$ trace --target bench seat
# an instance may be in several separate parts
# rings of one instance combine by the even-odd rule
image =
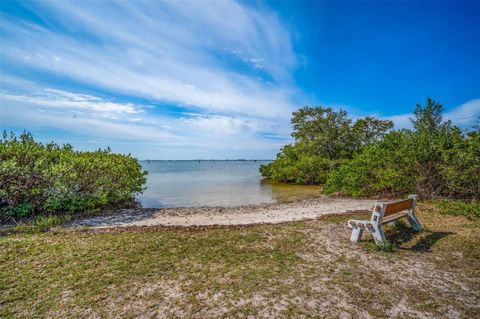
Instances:
[[[390,223],[399,219],[403,217],[408,216],[408,212],[406,211],[404,212],[402,212],[390,215],[386,217],[382,220],[382,224]]]

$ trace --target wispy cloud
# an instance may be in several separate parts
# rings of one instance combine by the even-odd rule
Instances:
[[[188,2],[127,2],[121,1],[103,2],[52,1],[19,3],[32,15],[18,16],[2,11],[0,29],[2,40],[0,55],[2,66],[1,88],[2,126],[30,129],[36,127],[54,128],[86,136],[150,141],[160,145],[171,145],[209,149],[234,148],[253,149],[268,148],[273,155],[280,145],[267,136],[288,136],[289,116],[296,106],[295,98],[299,93],[293,82],[292,73],[297,63],[289,31],[272,11],[233,1],[224,1],[212,3]],[[172,116],[172,110],[179,106],[183,111]],[[83,93],[83,88],[100,94]]]
[[[54,128],[86,136],[150,141],[160,145],[171,145],[209,149],[234,148],[253,149],[268,148],[273,155],[280,145],[267,136],[288,136],[289,118],[297,104],[295,100],[299,92],[293,82],[292,73],[297,63],[289,30],[271,10],[233,1],[210,2],[127,2],[123,1],[101,2],[54,1],[19,3],[31,14],[21,17],[2,11],[0,29],[2,40],[0,55],[2,66],[1,88],[2,126],[30,129],[36,127]],[[172,115],[172,110],[181,107],[181,112]]]
[[[445,118],[450,120],[454,123],[460,126],[465,127],[473,126],[474,124],[478,124],[478,120],[480,117],[480,99],[475,99],[467,102],[455,108],[450,111],[445,113]]]
[[[180,147],[185,150],[197,149],[196,153],[180,155],[188,157],[209,158],[210,151],[238,150],[237,157],[243,157],[239,154],[253,154],[259,150],[266,154],[276,151],[281,145],[277,140],[269,138],[260,138],[265,132],[282,131],[276,124],[255,117],[214,115],[186,112],[180,118],[158,114],[148,114],[152,107],[110,102],[95,96],[50,89],[44,89],[43,94],[21,95],[0,93],[1,116],[0,123],[2,128],[19,125],[30,130],[45,129],[54,129],[86,137],[89,141],[95,138],[96,143],[90,142],[96,148],[102,138],[114,143],[138,142],[144,147],[135,151],[136,155],[145,158],[165,158],[165,153],[171,154],[171,150],[164,151],[169,147]],[[284,134],[288,136],[288,131],[284,130]],[[203,153],[197,150],[203,148]]]
[[[5,101],[14,101],[41,106],[72,110],[79,110],[93,112],[104,116],[123,115],[131,115],[145,112],[140,108],[131,103],[117,103],[105,100],[91,95],[74,93],[56,89],[45,89],[35,96],[19,95],[4,93],[0,92],[0,98]]]
[[[232,1],[224,1],[207,4],[198,2],[113,2],[92,2],[87,5],[81,2],[56,1],[32,4],[50,21],[48,25],[35,24],[29,21],[19,21],[4,14],[1,29],[5,39],[1,54],[7,63],[34,69],[98,86],[111,91],[180,104],[210,112],[229,112],[267,117],[288,116],[294,106],[292,100],[291,71],[296,63],[288,31],[273,13],[252,8]]]
[[[158,128],[153,125],[144,125],[133,123],[129,119],[130,112],[136,112],[136,108],[131,106],[124,108],[124,105],[99,101],[93,102],[88,98],[89,102],[80,102],[81,108],[74,102],[68,101],[60,101],[55,98],[49,103],[45,96],[41,97],[34,97],[0,94],[1,114],[0,123],[3,128],[13,128],[20,125],[23,129],[57,129],[85,136],[144,141],[156,141],[166,143],[181,143],[185,140],[180,136]],[[102,104],[107,104],[110,108],[106,110],[101,108]],[[115,112],[111,112],[112,108]]]

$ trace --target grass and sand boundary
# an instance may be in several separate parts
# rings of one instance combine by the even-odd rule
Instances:
[[[111,214],[79,219],[69,224],[69,226],[83,226],[99,228],[106,227],[156,226],[160,225],[169,226],[187,226],[232,225],[265,224],[273,224],[285,222],[314,219],[324,215],[333,214],[340,214],[355,211],[365,211],[372,208],[377,200],[322,196],[317,198],[280,203],[226,207],[189,207],[154,209],[137,208],[118,210]]]

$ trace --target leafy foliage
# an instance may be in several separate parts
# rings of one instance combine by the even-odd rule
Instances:
[[[332,160],[346,158],[350,158],[352,154],[368,144],[376,141],[382,137],[394,124],[390,121],[381,120],[371,117],[365,117],[354,122],[348,116],[347,111],[341,110],[336,112],[329,108],[307,106],[293,113],[292,118],[293,131],[292,135],[295,139],[300,151],[306,154],[320,156]]]
[[[442,158],[439,167],[439,173],[444,177],[443,192],[446,195],[453,198],[480,198],[480,131],[475,132],[471,132],[465,136],[457,137],[459,140],[450,147],[442,152]]]
[[[292,119],[293,131],[292,135],[295,139],[295,143],[283,147],[276,160],[269,164],[263,165],[260,169],[263,176],[272,180],[305,184],[325,184],[329,172],[351,157],[365,146],[382,138],[385,133],[393,127],[393,122],[381,120],[371,117],[367,117],[353,122],[345,111],[341,110],[337,112],[329,108],[307,106],[293,113]]]
[[[272,180],[300,184],[322,184],[326,182],[329,170],[330,171],[341,163],[339,161],[331,160],[327,158],[306,153],[299,150],[299,146],[294,144],[295,145],[285,145],[275,161],[266,165],[261,165],[260,170],[261,174]]]
[[[435,132],[439,130],[444,124],[442,123],[443,117],[442,115],[443,111],[443,106],[439,103],[435,101],[430,98],[427,98],[426,104],[424,107],[418,103],[414,112],[415,118],[411,119],[414,129],[419,133],[423,133],[430,134]]]
[[[145,182],[146,172],[142,172],[141,167],[137,160],[128,155],[114,154],[108,149],[91,152],[82,152],[74,151],[71,145],[60,146],[54,143],[44,144],[35,142],[31,134],[25,132],[18,138],[12,133],[9,137],[5,131],[0,144],[0,198],[8,205],[1,210],[1,218],[8,218],[29,217],[48,212],[69,213],[94,209],[101,206],[117,204],[132,200],[135,194],[142,191],[142,186]]]
[[[347,161],[337,169],[331,172],[328,176],[324,190],[328,193],[338,193],[355,196],[369,196],[379,194],[392,196],[408,192],[413,192],[415,187],[415,163],[410,160],[413,149],[409,147],[412,143],[413,137],[411,133],[407,131],[401,131],[399,132],[391,132],[380,142],[368,146],[360,153],[356,154],[352,160]]]
[[[293,118],[295,143],[284,147],[275,161],[261,168],[261,172],[264,177],[275,180],[288,182],[324,184],[324,192],[355,196],[397,196],[409,193],[417,193],[423,198],[439,197],[462,198],[480,198],[480,131],[463,132],[449,121],[444,121],[442,116],[443,106],[429,98],[424,106],[417,105],[412,120],[413,130],[388,131],[392,126],[391,122],[369,117],[352,122],[344,111],[335,112],[330,109],[318,108],[304,108],[294,113]],[[310,163],[322,163],[325,165],[314,165]]]
[[[465,134],[457,127],[453,126],[450,121],[444,122],[441,114],[442,106],[428,98],[425,108],[417,105],[413,121],[414,131],[404,130],[389,133],[382,141],[367,147],[350,161],[346,163],[330,174],[326,183],[325,190],[330,193],[337,193],[356,196],[382,195],[393,196],[409,193],[417,193],[423,198],[439,197],[462,198],[480,198],[480,138],[479,132],[472,132]]]

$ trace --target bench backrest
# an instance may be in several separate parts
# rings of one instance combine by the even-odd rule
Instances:
[[[409,198],[409,199],[399,201],[386,204],[384,214],[385,217],[394,214],[411,209],[413,206],[413,198]]]
[[[407,214],[407,211],[415,208],[417,195],[410,195],[408,199],[387,203],[377,204],[374,209],[379,215],[380,222],[385,217],[405,211],[405,214]]]

